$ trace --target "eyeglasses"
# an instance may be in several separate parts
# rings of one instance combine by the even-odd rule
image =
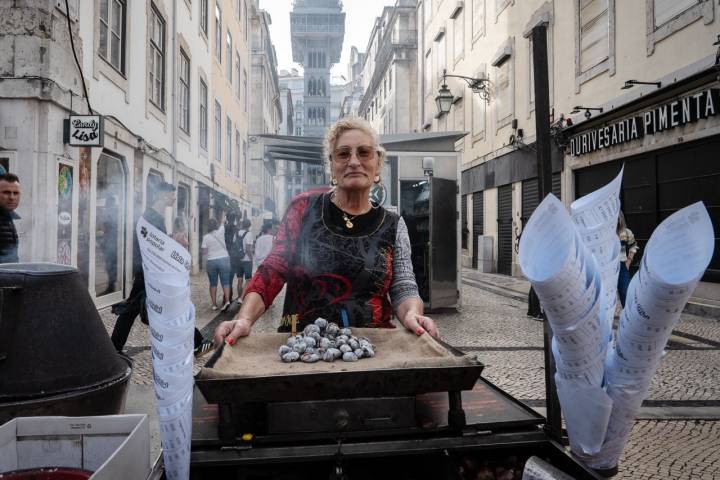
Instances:
[[[361,161],[365,161],[369,160],[375,156],[376,151],[373,147],[369,146],[359,146],[355,149],[348,147],[341,147],[335,150],[334,153],[333,158],[341,162],[348,162],[354,152],[357,158]]]

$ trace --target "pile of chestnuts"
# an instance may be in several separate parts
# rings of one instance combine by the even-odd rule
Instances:
[[[319,361],[332,362],[339,359],[348,362],[354,362],[364,358],[370,358],[375,356],[375,347],[367,337],[355,337],[350,328],[341,328],[337,324],[318,317],[315,322],[306,326],[302,333],[289,337],[285,345],[280,346],[278,352],[282,361],[288,363],[299,361],[307,363],[314,363]]]

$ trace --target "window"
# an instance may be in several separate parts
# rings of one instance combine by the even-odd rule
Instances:
[[[515,0],[496,0],[496,16],[499,16],[505,8],[513,2]]]
[[[221,107],[219,102],[215,99],[215,160],[220,163],[222,159],[222,149],[221,145],[222,141],[221,118]]]
[[[199,4],[200,12],[199,19],[200,23],[200,27],[202,31],[207,38],[208,34],[208,30],[209,26],[208,21],[208,0],[200,0]]]
[[[453,39],[454,61],[457,62],[463,57],[464,53],[464,10],[461,10],[454,19],[453,24]]]
[[[226,33],[226,47],[227,69],[227,79],[231,86],[232,84],[233,69],[232,60],[232,37],[229,29]]]
[[[226,167],[229,173],[232,171],[232,123],[229,115],[226,119],[226,148],[227,146],[226,155]]]
[[[446,36],[442,35],[440,39],[437,41],[436,50],[436,71],[438,78],[441,78],[445,69],[447,68],[446,61],[446,44],[445,40]]]
[[[425,98],[431,95],[433,90],[432,73],[432,63],[431,50],[428,50],[425,56],[424,67],[424,78]]]
[[[182,130],[189,134],[190,122],[190,60],[184,51],[180,48],[179,97],[179,125]]]
[[[243,15],[245,19],[245,38],[246,42],[248,41],[249,29],[249,20],[247,12],[247,0],[243,0]]]
[[[714,21],[714,2],[706,0],[646,0],[647,46],[647,55],[652,55],[657,43],[701,18],[707,26]]]
[[[199,112],[199,121],[200,147],[207,151],[208,145],[208,89],[206,83],[200,78],[199,87],[199,95],[200,99]]]
[[[221,9],[218,3],[216,1],[215,10],[215,54],[218,62],[222,63],[222,28]]]
[[[235,171],[238,178],[240,177],[241,167],[240,159],[241,155],[241,143],[240,132],[236,129],[235,134],[236,164]]]
[[[243,151],[242,149],[243,154],[242,165],[243,169],[243,173],[242,178],[247,179],[247,143],[244,139],[243,142]]]
[[[164,88],[165,66],[164,58],[165,52],[165,23],[153,4],[151,7],[150,58],[149,81],[150,79],[150,100],[159,108],[164,110]]]
[[[495,84],[496,92],[495,105],[497,128],[501,128],[511,120],[513,113],[513,98],[511,73],[512,58],[508,58],[501,64],[497,67]]]
[[[579,13],[580,35],[580,72],[586,72],[596,65],[607,59],[609,54],[609,25],[608,0],[581,0]]]
[[[576,93],[580,91],[580,86],[591,79],[608,70],[611,75],[615,73],[615,0],[576,0],[576,46],[575,50],[576,78]]]
[[[244,101],[243,102],[244,112],[248,113],[248,99],[247,78],[247,74],[245,70],[243,70],[243,90],[244,94],[243,97]]]
[[[125,22],[126,6],[125,1],[117,0],[100,0],[100,13],[99,18],[100,22],[99,35],[99,52],[100,56],[110,63],[114,68],[122,73],[125,73]]]
[[[461,99],[456,102],[453,109],[454,113],[454,129],[458,131],[463,131],[465,128],[464,100],[465,99]],[[475,94],[474,96],[480,96]]]
[[[655,27],[660,26],[666,23],[692,7],[701,3],[701,0],[653,0],[653,18]]]
[[[477,94],[472,94],[470,98],[472,99],[472,135],[473,139],[481,139],[485,137],[486,123],[486,113],[487,103]],[[485,77],[485,71],[479,73],[478,78]]]
[[[423,12],[424,20],[426,24],[430,22],[432,15],[432,0],[424,0],[423,3]]]
[[[241,78],[241,61],[239,53],[236,50],[235,61],[235,66],[236,74],[235,72],[236,82],[236,96],[239,101],[242,97]]]
[[[472,0],[472,38],[473,42],[479,37],[485,33],[485,16],[486,0]]]

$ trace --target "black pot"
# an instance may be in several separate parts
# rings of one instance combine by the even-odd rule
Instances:
[[[60,403],[89,394],[97,402],[105,403],[105,413],[118,413],[122,406],[130,370],[129,362],[116,352],[87,289],[86,284],[77,269],[55,264],[1,264],[0,269],[0,412],[4,407],[19,411],[21,403],[43,405],[41,415],[48,411],[48,400],[52,405],[54,397]],[[71,414],[67,409],[53,410],[53,414],[84,415],[75,408]]]

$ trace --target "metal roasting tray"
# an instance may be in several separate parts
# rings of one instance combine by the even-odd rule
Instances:
[[[203,378],[203,370],[197,375],[195,381],[208,403],[217,403],[301,401],[398,396],[404,396],[432,392],[458,392],[464,390],[471,390],[479,378],[484,367],[476,358],[467,356],[462,352],[443,342],[437,341],[452,357],[466,357],[466,365],[444,366],[425,366],[405,368],[370,369],[365,370],[320,372],[304,372],[300,373],[226,378]],[[222,355],[223,345],[210,359],[204,368],[212,368]]]

